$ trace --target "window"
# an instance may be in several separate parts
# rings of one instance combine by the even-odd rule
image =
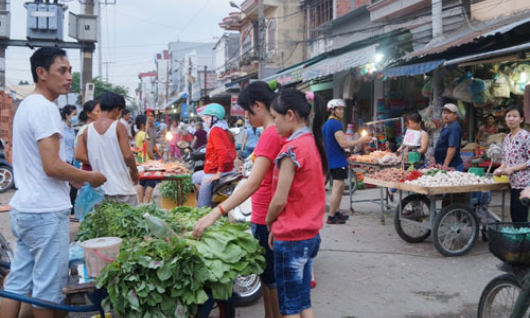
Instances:
[[[270,21],[270,22],[267,29],[268,35],[268,45],[267,49],[268,51],[272,51],[276,49],[276,22],[274,21]]]
[[[243,44],[242,48],[243,50],[243,54],[251,53],[250,52],[252,48],[251,33],[249,30],[244,36],[243,40]]]
[[[308,13],[309,21],[309,30],[316,28],[332,20],[333,18],[333,0],[315,0],[317,1],[312,1],[307,4]],[[319,33],[311,31],[311,37],[315,37],[319,35]]]

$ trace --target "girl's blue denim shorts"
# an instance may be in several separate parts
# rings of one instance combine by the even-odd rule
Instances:
[[[307,309],[311,308],[310,287],[312,276],[312,267],[320,246],[321,240],[319,234],[311,239],[299,241],[274,241],[275,274],[281,315],[292,315],[297,314]]]

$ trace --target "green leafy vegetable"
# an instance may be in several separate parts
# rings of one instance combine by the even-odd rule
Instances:
[[[107,288],[108,298],[103,302],[107,307],[111,305],[117,315],[134,318],[153,317],[184,317],[195,314],[199,305],[207,301],[209,292],[217,299],[228,299],[232,293],[232,281],[239,275],[261,274],[265,266],[264,251],[248,231],[248,224],[232,224],[224,217],[203,233],[200,241],[193,239],[191,232],[196,221],[211,210],[180,206],[168,212],[158,209],[153,205],[133,207],[125,205],[104,203],[97,212],[90,215],[83,221],[79,235],[83,240],[104,236],[118,236],[124,239],[120,254],[115,262],[106,267],[97,279],[98,286]],[[164,240],[153,238],[143,216],[146,212],[163,219],[179,237]]]

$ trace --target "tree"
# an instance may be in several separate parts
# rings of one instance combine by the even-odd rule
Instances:
[[[22,80],[20,81],[19,81],[18,85],[29,85],[30,83],[28,81]]]
[[[95,86],[94,99],[99,100],[102,95],[106,92],[112,92],[120,94],[127,97],[128,91],[126,87],[119,85],[115,85],[102,81],[100,77],[95,77],[97,78],[93,78],[92,82]],[[73,73],[72,84],[70,91],[72,93],[79,93],[80,97],[78,102],[81,103],[81,98],[82,100],[81,94],[82,92],[80,88],[80,84],[81,76],[79,72]]]

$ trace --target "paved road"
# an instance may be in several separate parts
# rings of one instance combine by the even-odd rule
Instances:
[[[386,225],[381,225],[379,219],[379,207],[371,203],[354,204],[357,213],[344,225],[325,225],[321,233],[323,241],[315,266],[318,285],[311,293],[315,312],[318,317],[347,318],[421,318],[469,318],[476,317],[476,308],[481,291],[488,281],[500,273],[495,267],[499,262],[488,253],[487,244],[480,241],[468,256],[454,258],[444,258],[434,248],[431,241],[418,244],[409,244],[400,239],[395,232],[392,222],[392,215],[388,212]],[[254,318],[263,318],[262,302],[237,310],[237,317]],[[0,230],[5,236],[9,226],[7,213],[0,213]],[[355,193],[356,197],[377,197],[377,190],[366,190]],[[0,194],[0,203],[5,203],[12,194]],[[345,196],[341,207],[347,212],[349,205]],[[78,315],[70,317],[83,317]]]

